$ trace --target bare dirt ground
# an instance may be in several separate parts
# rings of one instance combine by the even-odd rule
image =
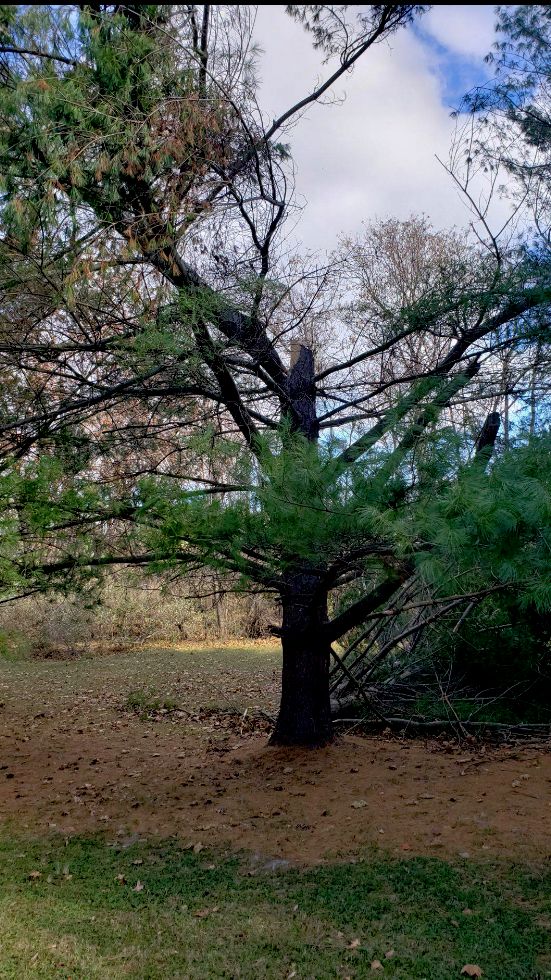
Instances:
[[[59,832],[67,835],[98,830],[130,842],[138,836],[175,835],[194,847],[221,846],[249,851],[253,864],[288,862],[311,864],[359,855],[373,845],[392,852],[470,857],[551,858],[551,754],[549,746],[462,747],[446,740],[420,741],[381,737],[366,739],[349,735],[324,750],[282,750],[267,747],[268,724],[258,716],[259,709],[273,713],[278,699],[278,655],[274,647],[254,650],[150,651],[65,662],[3,664],[0,671],[0,821],[13,829],[32,833]]]

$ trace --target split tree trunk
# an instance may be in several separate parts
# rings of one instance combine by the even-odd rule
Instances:
[[[299,572],[288,576],[287,585],[282,601],[283,611],[282,634],[283,662],[281,703],[275,729],[270,740],[272,745],[300,745],[318,747],[329,743],[333,737],[329,689],[330,645],[325,630],[327,619],[327,593],[319,591],[320,577],[307,572]]]

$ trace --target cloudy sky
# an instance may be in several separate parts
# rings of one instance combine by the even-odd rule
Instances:
[[[428,214],[436,227],[465,226],[470,221],[466,206],[435,156],[447,159],[454,126],[449,114],[465,92],[488,77],[483,59],[494,41],[494,8],[490,5],[440,5],[434,7],[416,26],[396,34],[389,42],[373,48],[337,86],[338,103],[312,106],[289,135],[296,168],[297,200],[305,206],[293,234],[305,247],[317,250],[332,248],[339,234],[359,230],[362,222],[390,216],[405,218],[413,212]],[[271,115],[277,115],[312,89],[314,82],[328,72],[302,26],[287,16],[283,5],[270,5],[259,8],[254,35],[263,52],[259,60],[262,107]]]

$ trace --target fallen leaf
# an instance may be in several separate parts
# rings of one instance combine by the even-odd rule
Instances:
[[[124,874],[120,873],[118,875],[117,873],[115,880],[120,884],[126,884],[126,879]]]
[[[349,949],[353,949],[357,948],[361,945],[361,941],[358,939],[354,939],[349,943],[348,947]]]
[[[199,842],[193,845],[193,852],[195,853],[199,853],[204,849],[204,845]]]
[[[136,884],[132,890],[136,892],[140,892],[144,890],[144,885],[139,879],[136,883]]]
[[[483,972],[479,965],[473,964],[466,964],[461,971],[461,975],[465,975],[469,977],[474,978],[483,977]]]
[[[351,807],[356,809],[363,808],[367,807],[368,805],[367,801],[363,800],[356,800],[351,803]]]
[[[393,949],[389,949],[385,954],[385,958],[388,959],[393,958],[395,955],[395,950]]]
[[[383,964],[377,959],[371,962],[371,970],[380,970],[384,969]]]
[[[28,878],[31,880],[35,880],[41,877],[41,872],[37,871],[38,870],[34,870],[29,873]]]

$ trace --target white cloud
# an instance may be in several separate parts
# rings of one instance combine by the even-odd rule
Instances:
[[[359,231],[362,222],[392,215],[404,219],[412,213],[426,212],[436,227],[469,224],[468,210],[435,156],[447,159],[454,125],[442,100],[442,88],[433,49],[411,30],[395,35],[389,43],[374,47],[336,87],[335,96],[347,95],[343,103],[311,106],[289,136],[296,169],[297,197],[307,203],[293,235],[308,249],[332,249],[340,233]],[[260,103],[271,118],[311,91],[316,79],[328,72],[303,28],[285,14],[283,5],[260,7],[254,36],[265,52],[259,63],[261,78]]]
[[[495,8],[490,5],[434,5],[422,19],[422,27],[430,33],[438,42],[452,51],[470,58],[481,59],[490,51],[494,38]]]

